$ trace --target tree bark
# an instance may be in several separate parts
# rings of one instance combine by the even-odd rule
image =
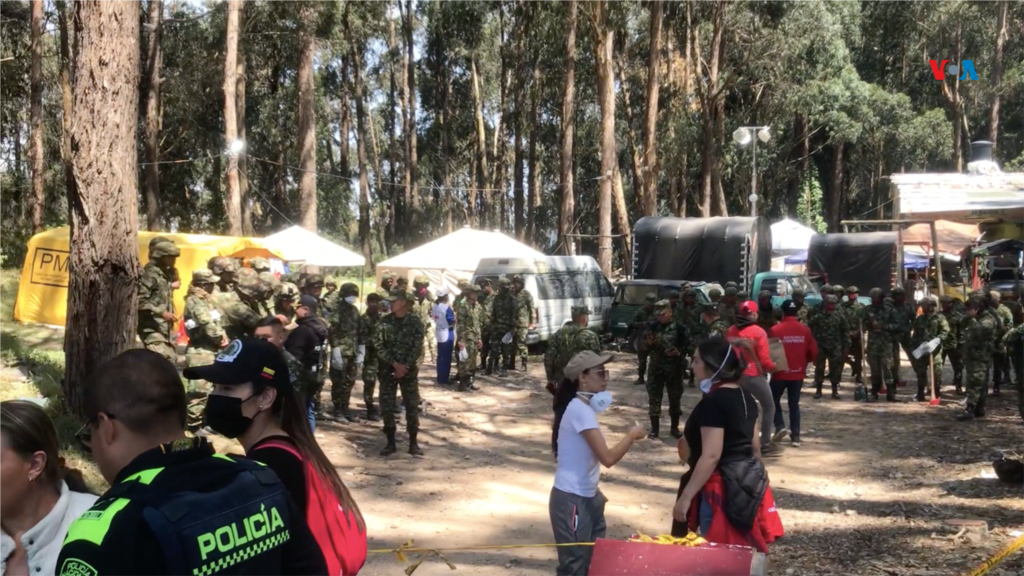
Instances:
[[[561,125],[560,169],[560,204],[558,230],[559,242],[564,254],[575,255],[574,243],[569,234],[573,232],[575,217],[574,179],[573,167],[574,107],[575,86],[574,81],[576,43],[575,39],[577,19],[577,0],[569,0],[568,31],[566,41],[565,67],[566,71],[563,98]]]
[[[145,189],[147,224],[147,230],[155,231],[160,229],[159,183],[159,160],[161,59],[160,37],[161,35],[163,4],[162,0],[149,0],[148,7],[147,44],[145,70],[145,103],[144,150],[146,163],[145,170]]]
[[[42,108],[43,84],[42,57],[42,38],[44,13],[43,0],[31,0],[30,33],[30,50],[31,54],[30,75],[30,119],[31,163],[33,198],[33,206],[32,217],[33,233],[43,232],[43,218],[45,199],[45,194],[43,174],[44,166]]]
[[[343,56],[341,67],[341,93],[339,94],[338,109],[339,141],[339,173],[346,178],[350,176],[350,145],[349,136],[351,132],[351,121],[348,94],[349,88],[348,59]]]
[[[720,102],[724,105],[724,89],[719,84],[719,71],[724,32],[724,19],[725,3],[717,3],[714,8],[713,25],[713,33],[709,57],[708,73],[706,86],[698,81],[697,86],[701,101],[704,146],[702,151],[701,174],[701,217],[712,217],[714,208],[718,208],[717,215],[723,215],[724,204],[718,201],[718,188],[715,184],[715,174],[720,165],[718,150],[720,143],[718,139]],[[694,36],[693,47],[699,54],[700,48],[696,26],[692,32]]]
[[[620,241],[622,249],[622,260],[623,266],[622,271],[624,276],[632,274],[631,263],[631,228],[629,220],[629,211],[625,200],[621,172],[617,162],[614,167],[613,184],[613,192],[618,231],[620,235]]]
[[[225,208],[228,225],[228,236],[239,236],[243,234],[238,168],[238,155],[230,150],[237,139],[236,84],[239,25],[240,0],[227,0],[227,26],[223,90],[224,96],[225,147],[228,151],[227,162]]]
[[[80,385],[101,364],[135,345],[137,318],[137,284],[140,272],[138,253],[138,201],[137,148],[140,3],[132,1],[84,0],[76,3],[76,81],[74,85],[75,119],[72,136],[73,186],[67,191],[71,219],[67,318],[64,347],[66,361],[64,385],[65,396],[72,410],[82,415]]]
[[[397,149],[396,145],[397,135],[397,124],[395,114],[397,99],[397,89],[395,65],[397,58],[397,48],[394,27],[394,19],[390,17],[390,6],[388,12],[389,34],[389,98],[388,103],[389,107],[388,122],[389,144],[388,152],[389,160],[389,196],[390,200],[388,208],[389,212],[387,235],[389,246],[399,242],[399,231],[402,225],[403,213],[397,179]]]
[[[62,124],[61,151],[66,191],[74,189],[74,183],[72,161],[72,149],[71,144],[73,125],[73,113],[72,64],[69,37],[69,26],[66,1],[58,0],[56,4],[60,42],[60,82],[62,97]]]
[[[651,4],[650,28],[649,32],[650,42],[648,61],[648,73],[646,111],[644,133],[643,194],[642,213],[647,216],[655,216],[657,212],[658,174],[659,170],[657,162],[657,124],[659,105],[659,81],[663,11],[663,2],[654,0]]]
[[[826,221],[829,233],[835,233],[840,232],[840,207],[843,194],[842,193],[844,170],[844,160],[843,156],[844,152],[845,144],[841,142],[833,145],[833,155],[830,170],[828,189],[828,196],[825,200]]]
[[[1007,26],[1007,17],[1009,2],[1006,0],[1002,0],[999,5],[996,41],[993,58],[991,81],[992,91],[989,121],[989,130],[988,139],[992,142],[994,155],[998,148],[999,117],[1001,101],[1003,63],[1003,52],[1008,33]]]
[[[525,95],[526,84],[524,71],[525,61],[523,54],[524,50],[523,44],[526,35],[524,29],[524,19],[521,15],[518,19],[515,48],[515,64],[512,72],[514,85],[513,90],[513,121],[512,119],[514,157],[513,180],[513,227],[516,238],[521,242],[525,242],[526,236],[526,218],[525,213],[526,207],[524,186],[525,172],[525,161],[523,143]]]
[[[238,156],[239,190],[241,209],[242,228],[244,236],[254,236],[254,231],[252,220],[252,204],[249,194],[249,183],[247,169],[247,152],[248,144],[246,130],[246,58],[241,52],[238,56],[238,65],[236,71],[236,100],[237,138],[247,145]]]
[[[536,225],[537,215],[541,203],[540,180],[538,172],[537,143],[539,139],[539,128],[537,114],[541,77],[539,56],[534,58],[531,89],[531,100],[529,118],[530,127],[528,161],[528,202],[529,210],[527,214],[526,229],[526,237],[529,244],[533,246],[536,242]]]
[[[442,97],[442,114],[441,118],[442,124],[442,147],[443,197],[446,235],[452,233],[454,228],[452,209],[452,185],[450,140],[451,104],[451,76],[446,66],[442,73],[444,79]]]
[[[481,200],[487,198],[485,190],[488,186],[488,165],[486,135],[482,106],[482,98],[479,83],[480,83],[475,54],[470,55],[470,66],[472,87],[474,102],[474,110],[476,129],[476,154],[477,164],[476,185],[470,188],[470,211],[471,225],[475,225],[474,214],[477,208],[478,192],[482,194]],[[487,228],[488,220],[486,216],[487,208],[487,201],[483,200],[480,210],[482,227]]]
[[[402,64],[401,68],[402,88],[402,120],[404,161],[403,165],[404,171],[404,188],[402,233],[405,243],[412,239],[410,231],[412,208],[412,184],[410,138],[409,108],[410,104],[409,63],[409,52],[402,50]],[[403,26],[402,35],[405,43],[405,35],[404,31],[405,21],[402,0],[398,0],[399,15]]]
[[[314,63],[315,44],[314,31],[315,5],[311,0],[302,3],[300,10],[301,29],[300,34],[300,49],[297,79],[298,89],[298,121],[299,167],[301,171],[299,178],[299,224],[304,228],[313,232],[317,232],[317,196],[315,108]]]
[[[351,53],[353,92],[355,101],[357,132],[357,158],[359,173],[359,222],[358,226],[360,245],[368,266],[372,266],[372,252],[370,234],[370,197],[365,140],[366,140],[366,124],[363,95],[363,85],[361,69],[362,46],[360,42],[354,42]]]
[[[414,241],[418,240],[421,226],[420,217],[420,203],[418,185],[418,154],[417,131],[416,84],[416,62],[414,56],[414,41],[415,17],[413,6],[413,0],[407,0],[405,32],[406,40],[409,92],[410,96],[408,111],[409,117],[408,121],[409,131],[408,138],[409,162],[409,172],[411,180],[411,225],[409,231]]]
[[[615,136],[615,110],[613,53],[614,34],[607,22],[607,12],[608,8],[606,0],[600,0],[593,3],[596,38],[597,89],[601,118],[601,176],[598,203],[598,264],[606,277],[610,277],[612,262],[611,221],[613,180],[617,165],[617,152]]]

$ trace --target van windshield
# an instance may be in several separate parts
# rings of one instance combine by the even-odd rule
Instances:
[[[644,305],[647,293],[653,293],[657,295],[657,299],[663,298],[659,293],[659,288],[666,290],[670,287],[662,287],[646,285],[627,285],[620,287],[614,301],[619,304],[630,305]]]

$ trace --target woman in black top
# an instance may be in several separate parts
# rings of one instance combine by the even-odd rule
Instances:
[[[704,537],[713,542],[749,545],[766,551],[766,543],[781,535],[781,526],[773,509],[769,512],[776,516],[766,524],[779,526],[763,533],[764,514],[769,511],[761,506],[767,491],[767,474],[760,460],[759,435],[755,432],[758,418],[758,404],[751,394],[737,384],[747,365],[737,347],[721,337],[712,337],[700,344],[691,364],[704,395],[687,420],[679,447],[680,456],[689,466],[689,471],[683,475],[674,512],[673,535],[683,536],[692,528],[697,528]]]

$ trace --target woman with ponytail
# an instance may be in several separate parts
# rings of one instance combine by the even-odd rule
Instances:
[[[760,443],[756,428],[758,409],[754,396],[739,385],[747,366],[744,345],[733,346],[724,338],[715,336],[702,342],[695,353],[691,365],[704,395],[688,417],[678,449],[680,457],[690,468],[682,477],[673,514],[672,535],[681,537],[693,530],[711,542],[751,546],[767,554],[767,545],[784,534],[769,486],[767,473],[760,459]]]
[[[605,534],[604,508],[607,500],[598,488],[600,465],[610,468],[619,462],[634,442],[647,436],[643,428],[635,425],[614,447],[608,448],[596,416],[611,404],[611,394],[606,391],[609,373],[604,366],[612,357],[587,350],[576,354],[566,366],[563,372],[565,378],[556,390],[554,402],[555,416],[552,429],[552,446],[557,461],[555,478],[549,501],[549,512],[556,543],[592,542]],[[593,546],[563,546],[557,548],[559,563],[556,574],[560,576],[587,575]]]
[[[66,470],[58,451],[59,447],[56,429],[46,412],[37,404],[27,401],[0,401],[0,526],[2,530],[0,537],[0,575],[54,574],[59,553],[70,524],[93,505],[98,498],[89,492],[78,472]]]

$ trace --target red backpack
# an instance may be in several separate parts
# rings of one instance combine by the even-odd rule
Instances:
[[[330,576],[355,576],[365,563],[368,548],[366,531],[360,530],[354,512],[343,510],[330,484],[323,482],[311,462],[305,459],[291,443],[282,441],[271,441],[262,446],[266,448],[270,447],[279,448],[287,451],[303,462],[305,470],[307,499],[306,521],[324,555]]]

